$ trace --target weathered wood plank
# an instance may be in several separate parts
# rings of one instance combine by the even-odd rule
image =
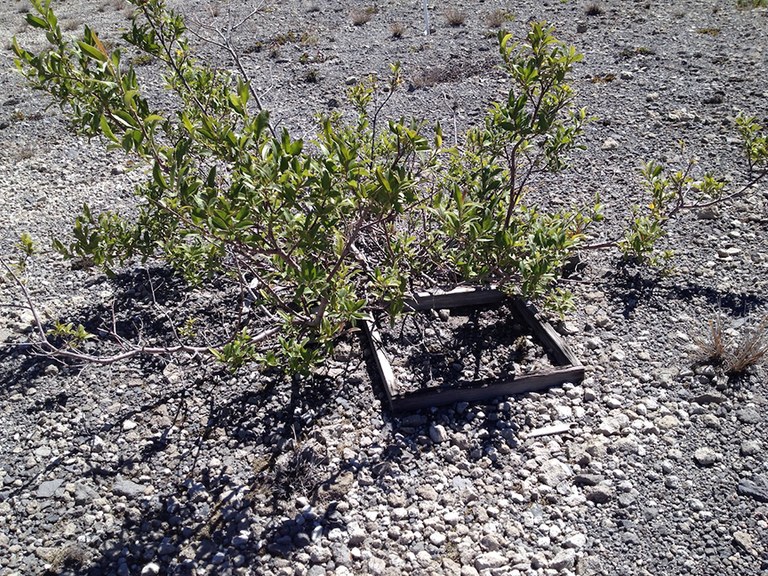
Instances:
[[[566,344],[561,337],[548,322],[541,321],[536,317],[537,312],[534,306],[519,299],[512,299],[511,301],[515,311],[520,317],[532,330],[537,338],[543,343],[551,348],[556,361],[559,365],[581,365],[580,361],[572,351]]]
[[[450,404],[461,401],[473,402],[489,400],[496,397],[507,396],[529,392],[540,391],[565,382],[576,382],[582,379],[584,374],[583,366],[560,369],[545,373],[534,374],[477,388],[465,388],[422,390],[406,394],[394,396],[390,403],[392,410],[397,412],[415,410]]]
[[[392,402],[397,393],[398,383],[386,354],[384,353],[382,340],[374,321],[370,319],[363,320],[363,327],[373,352],[376,365],[390,406],[392,406]]]
[[[391,409],[396,412],[415,410],[462,401],[483,401],[498,397],[542,390],[568,381],[580,382],[584,375],[584,367],[551,325],[538,319],[535,307],[519,298],[511,298],[513,311],[518,320],[527,325],[543,345],[548,348],[558,366],[552,370],[521,376],[510,375],[493,384],[452,388],[432,388],[399,394],[399,385],[383,347],[382,340],[374,321],[370,319],[362,323],[371,345],[376,365]],[[425,292],[417,294],[411,299],[406,301],[406,306],[418,311],[434,309],[465,307],[500,303],[508,298],[504,293],[494,288],[483,289],[461,287],[448,291]]]
[[[406,308],[410,307],[415,310],[423,310],[475,306],[499,303],[503,301],[506,297],[504,293],[495,289],[480,289],[465,287],[460,287],[453,290],[445,292],[424,292],[416,294],[414,298],[406,300]]]

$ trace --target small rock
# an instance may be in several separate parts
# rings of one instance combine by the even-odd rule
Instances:
[[[379,576],[384,574],[386,570],[386,564],[384,560],[376,557],[371,557],[368,562],[368,573],[374,576]]]
[[[183,379],[184,374],[181,368],[175,363],[172,362],[167,364],[163,370],[163,375],[168,383],[174,385],[180,383]]]
[[[81,504],[89,502],[99,497],[98,492],[89,486],[80,482],[75,482],[75,492],[74,494],[75,502]]]
[[[576,558],[576,552],[572,549],[565,549],[556,554],[556,555],[550,563],[549,567],[555,570],[568,570],[574,566]]]
[[[604,484],[600,484],[591,488],[585,495],[587,500],[591,501],[597,504],[604,504],[609,502],[613,496],[613,490],[611,487]]]
[[[621,413],[617,415],[604,418],[600,423],[597,429],[598,432],[606,436],[610,436],[619,434],[623,428],[629,424],[629,418],[625,414]]]
[[[92,441],[92,451],[95,453],[101,453],[105,450],[106,444],[104,440],[100,436],[95,435]]]
[[[673,489],[674,490],[679,488],[681,484],[680,478],[675,475],[670,475],[665,477],[664,482],[665,487],[669,489]]]
[[[622,493],[617,499],[618,503],[621,508],[627,508],[633,505],[636,501],[636,497],[631,493]]]
[[[569,322],[563,321],[559,321],[555,327],[558,333],[562,335],[568,336],[576,334],[579,332],[579,328],[575,325]]]
[[[588,349],[593,350],[597,350],[603,348],[604,344],[601,338],[598,337],[588,338],[585,344]]]
[[[722,459],[722,455],[712,449],[707,447],[697,449],[694,453],[693,458],[697,465],[704,467],[711,466],[718,462]]]
[[[357,84],[358,80],[358,78],[354,76],[349,76],[344,80],[345,84],[349,86]]]
[[[725,248],[718,248],[717,253],[719,258],[725,260],[730,259],[735,256],[741,253],[741,249],[736,247],[729,247]]]
[[[743,456],[751,456],[760,453],[761,449],[761,442],[758,440],[746,440],[742,442],[740,449],[740,454]]]
[[[696,213],[696,217],[701,220],[715,220],[719,218],[719,213],[718,209],[714,206],[700,209]]]
[[[580,34],[587,32],[588,28],[588,27],[587,23],[583,21],[579,21],[576,25],[576,32]]]
[[[368,533],[356,522],[352,522],[347,526],[348,538],[348,546],[358,546],[363,543]]]
[[[683,108],[681,109],[674,110],[668,113],[668,119],[672,121],[690,121],[696,119],[696,115],[686,109]]]
[[[676,428],[681,424],[678,418],[670,414],[668,414],[658,419],[655,423],[657,427],[663,430],[670,430]]]
[[[756,424],[761,422],[762,418],[759,412],[753,407],[746,407],[736,412],[736,415],[740,422],[747,424]]]
[[[160,572],[160,566],[154,562],[150,562],[143,567],[141,571],[141,576],[157,576]]]
[[[647,94],[646,95],[646,101],[651,102],[653,102],[659,99],[659,93],[657,92],[651,92]]]
[[[617,148],[618,148],[619,144],[617,140],[611,137],[607,138],[607,140],[606,138],[601,146],[601,149],[606,150],[613,150]]]
[[[737,531],[733,533],[733,540],[734,544],[741,548],[752,556],[757,557],[758,553],[754,546],[751,536],[747,533],[742,531]]]
[[[594,474],[577,474],[574,479],[574,484],[581,486],[596,486],[605,479],[602,475]]]
[[[238,534],[233,537],[231,542],[233,546],[240,548],[241,547],[246,546],[250,539],[250,530],[241,530]]]
[[[580,549],[586,545],[587,539],[586,535],[582,533],[575,533],[566,538],[563,542],[563,546],[566,548]]]
[[[433,442],[437,443],[441,443],[447,441],[449,437],[446,430],[444,426],[439,424],[430,426],[429,435]]]
[[[481,572],[483,571],[501,567],[506,565],[507,561],[504,555],[497,551],[492,551],[480,555],[476,558],[474,563],[475,569]]]
[[[739,494],[750,497],[761,502],[768,502],[768,482],[766,478],[761,476],[756,476],[754,481],[747,479],[740,479],[737,489]]]
[[[501,548],[501,544],[495,536],[491,534],[487,534],[481,539],[480,543],[483,548],[488,551],[496,551]]]
[[[709,404],[720,404],[725,402],[726,398],[722,395],[715,392],[708,392],[699,395],[693,398],[692,401],[703,406]]]
[[[64,479],[56,479],[48,481],[42,482],[37,491],[36,495],[40,498],[48,498],[53,497],[55,493],[64,483]]]
[[[146,487],[130,480],[119,479],[115,481],[112,489],[113,493],[119,496],[124,496],[130,498],[136,498],[144,495],[146,491]]]
[[[632,72],[627,70],[620,72],[620,78],[626,80],[632,79],[634,76]]]
[[[36,456],[45,459],[49,457],[51,455],[52,451],[50,447],[48,446],[41,446],[34,450],[35,457]]]
[[[432,544],[436,546],[440,546],[446,541],[446,537],[443,533],[439,532],[434,532],[430,535],[429,539]]]
[[[555,487],[573,475],[573,472],[568,465],[556,459],[550,459],[542,465],[538,475],[540,481],[548,486]]]
[[[458,512],[454,511],[449,511],[444,514],[443,519],[446,524],[453,526],[457,524],[461,518],[461,516]]]

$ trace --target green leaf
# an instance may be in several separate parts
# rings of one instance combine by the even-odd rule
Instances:
[[[29,25],[36,28],[44,29],[48,29],[50,24],[41,18],[31,14],[26,14],[26,20]]]
[[[99,49],[83,41],[77,41],[78,46],[91,58],[101,62],[107,62],[108,56],[100,51]]]
[[[119,142],[119,140],[114,134],[105,116],[101,114],[100,121],[100,127],[103,133],[106,137],[114,142]]]

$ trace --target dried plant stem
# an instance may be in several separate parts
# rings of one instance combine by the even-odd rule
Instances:
[[[90,354],[74,349],[57,346],[51,342],[45,329],[38,309],[34,303],[28,290],[23,282],[4,259],[0,258],[0,264],[10,276],[20,291],[26,304],[23,308],[30,310],[33,316],[33,322],[37,337],[36,341],[15,345],[21,348],[31,348],[37,355],[64,360],[70,360],[80,363],[89,363],[99,365],[107,365],[141,356],[163,355],[167,356],[185,353],[192,355],[213,355],[216,350],[228,342],[214,346],[194,346],[181,343],[173,346],[147,346],[140,343],[131,343],[123,338],[116,332],[114,314],[110,335],[123,351],[116,354],[101,356]],[[250,343],[257,344],[273,336],[279,332],[279,327],[272,327],[261,332],[251,338]]]

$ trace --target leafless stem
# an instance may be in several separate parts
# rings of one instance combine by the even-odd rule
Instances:
[[[2,266],[11,277],[20,290],[27,304],[27,308],[32,312],[36,328],[41,339],[47,341],[47,338],[37,310],[33,303],[30,295],[25,285],[6,262],[3,258],[0,258],[0,263]]]
[[[751,188],[763,179],[768,173],[768,171],[763,171],[746,183],[738,190],[728,195],[705,202],[690,204],[682,204],[670,213],[670,216],[674,215],[676,212],[684,210],[696,210],[711,207],[743,196],[749,192]]]
[[[112,315],[112,327],[110,335],[124,351],[111,355],[99,356],[57,346],[50,341],[43,325],[39,312],[32,299],[25,285],[4,259],[0,258],[0,264],[10,276],[21,292],[26,304],[25,308],[30,310],[33,316],[35,330],[39,339],[29,343],[15,345],[22,348],[30,348],[37,354],[46,357],[99,365],[107,365],[140,356],[153,355],[173,355],[183,353],[194,355],[203,354],[209,355],[226,343],[208,347],[186,345],[182,343],[174,346],[149,346],[132,344],[128,342],[117,333],[114,309]],[[280,332],[280,326],[275,326],[264,330],[251,339],[252,344],[257,344]]]
[[[235,48],[232,41],[232,35],[235,31],[252,18],[260,11],[264,4],[263,0],[243,18],[233,25],[230,18],[226,31],[206,23],[197,18],[190,18],[199,29],[215,34],[215,38],[208,34],[202,33],[192,29],[188,29],[189,33],[203,42],[213,45],[223,50],[229,54],[233,61],[242,79],[246,84],[259,112],[261,112],[265,110],[258,92],[257,92],[249,75],[244,66],[239,54]],[[270,121],[267,125],[273,136],[276,136],[276,132]]]

